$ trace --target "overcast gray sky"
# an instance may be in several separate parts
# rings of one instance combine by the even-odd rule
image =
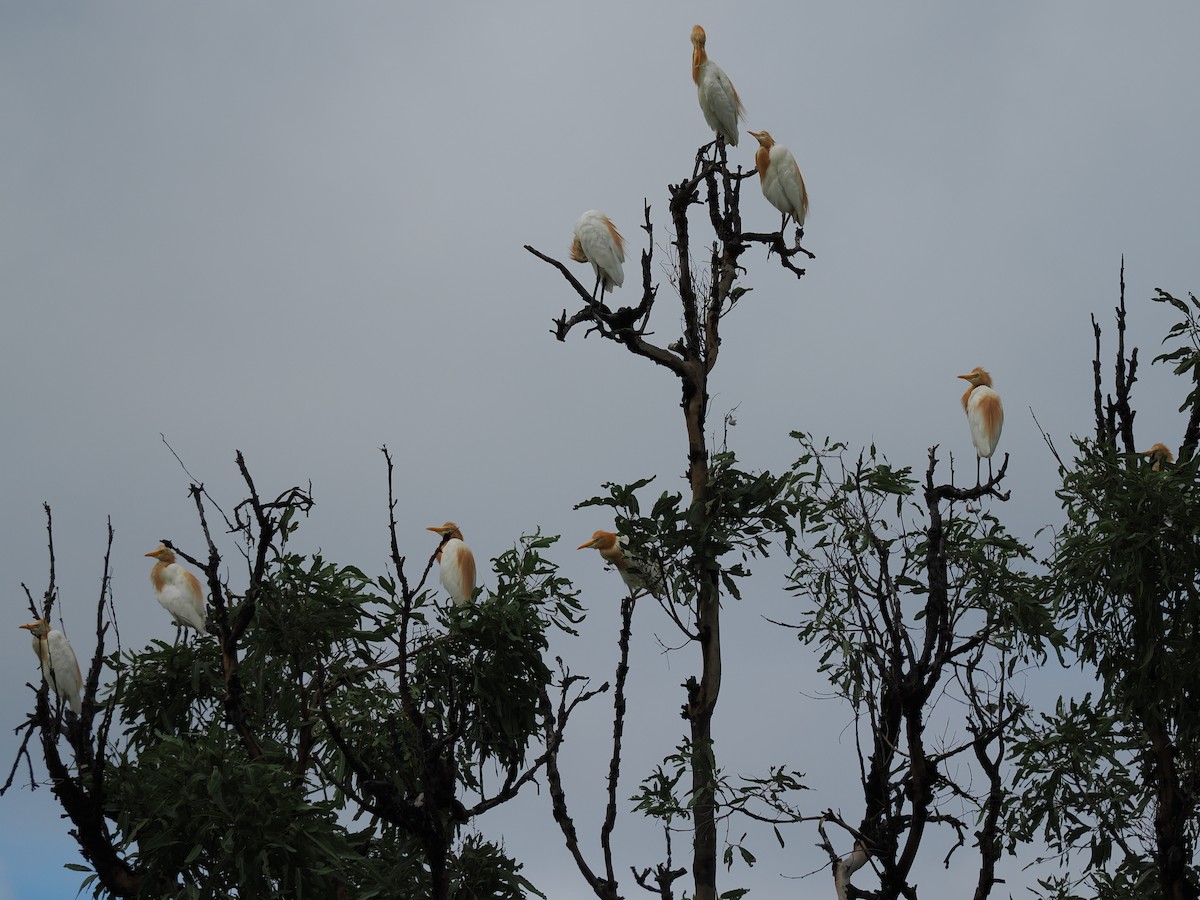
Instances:
[[[387,561],[384,443],[399,461],[400,536],[415,561],[437,542],[423,527],[453,518],[483,561],[538,525],[565,538],[555,555],[591,610],[580,639],[555,648],[601,681],[613,671],[620,580],[574,546],[608,523],[596,510],[572,511],[602,483],[658,474],[657,489],[681,490],[686,449],[674,380],[611,344],[549,336],[550,320],[572,301],[560,276],[521,249],[525,242],[565,259],[574,220],[587,208],[605,210],[625,233],[635,274],[644,197],[665,241],[666,184],[686,177],[707,131],[690,78],[690,27],[705,25],[710,56],[728,72],[747,106],[746,127],[768,130],[798,158],[812,198],[805,243],[817,256],[799,283],[756,248],[746,255],[753,292],[727,322],[710,422],[737,408],[732,443],[747,467],[782,469],[794,458],[793,428],[882,447],[897,464],[920,466],[935,442],[968,472],[973,458],[955,374],[988,367],[1008,411],[1000,450],[1012,453],[1004,520],[1026,540],[1057,519],[1053,463],[1030,417],[1030,407],[1063,447],[1090,427],[1090,312],[1110,331],[1121,255],[1125,253],[1132,336],[1149,362],[1171,316],[1146,300],[1157,286],[1182,295],[1200,288],[1195,50],[1200,8],[1187,3],[612,4],[23,3],[0,1],[0,413],[0,576],[9,612],[0,758],[9,763],[37,674],[20,583],[45,588],[44,500],[54,507],[63,619],[81,657],[90,654],[107,515],[116,530],[113,589],[126,647],[174,635],[150,590],[146,553],[162,536],[196,549],[200,537],[183,472],[159,439],[161,432],[217,498],[240,500],[234,451],[243,450],[264,494],[312,479],[317,505],[301,543],[378,574]],[[826,689],[791,636],[762,622],[792,612],[778,566],[769,568],[725,620],[726,680],[714,730],[722,764],[747,775],[778,761],[810,773],[813,810],[834,806],[856,821],[862,810],[837,766],[853,755],[846,709],[811,699]],[[653,636],[675,637],[648,606],[638,611],[625,796],[679,738],[680,682],[696,668],[691,649],[662,655]],[[81,877],[59,867],[77,857],[48,789],[0,799],[0,897],[70,897]],[[533,795],[478,822],[526,863],[526,875],[553,898],[583,893],[544,796]],[[785,852],[759,833],[760,865],[723,877],[723,887],[753,886],[756,896],[827,896],[827,876],[781,882],[822,865],[813,832],[793,829]],[[588,736],[609,734],[601,706],[568,739],[568,789],[585,835],[598,832],[603,773]],[[1181,388],[1147,364],[1139,390],[1138,440],[1179,444]],[[618,830],[622,866],[656,863],[657,833],[628,815]],[[751,182],[742,207],[748,227],[767,231],[779,220]],[[654,327],[669,342],[678,324],[664,286]],[[754,142],[746,137],[730,158],[751,168]],[[1016,887],[1029,877],[1008,860],[1001,873]]]

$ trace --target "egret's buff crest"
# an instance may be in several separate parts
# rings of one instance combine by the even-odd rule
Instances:
[[[463,534],[457,525],[452,522],[447,522],[440,526],[429,526],[427,530],[440,534],[449,539],[452,538],[463,539]]]
[[[990,374],[985,370],[980,367],[975,367],[970,373],[956,377],[968,381],[971,385],[961,399],[964,410],[967,408],[968,400],[973,389],[980,386],[992,387],[993,383]]]
[[[618,537],[615,532],[597,530],[589,540],[579,546],[579,550],[591,548],[597,549],[602,557],[620,569],[629,569],[629,564],[618,544]]]
[[[768,131],[764,130],[759,132],[751,131],[746,132],[758,140],[759,146],[755,156],[756,168],[760,176],[760,181],[765,179],[769,163],[770,149],[775,145],[775,141]]]
[[[1162,443],[1155,443],[1151,448],[1146,451],[1141,451],[1140,455],[1148,456],[1152,461],[1152,470],[1157,472],[1161,470],[1163,464],[1172,464],[1174,461],[1174,456],[1171,450]]]

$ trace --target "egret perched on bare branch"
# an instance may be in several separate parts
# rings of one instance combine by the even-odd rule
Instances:
[[[989,482],[992,477],[991,458],[999,441],[1003,424],[1003,407],[998,393],[993,389],[991,376],[983,368],[977,367],[968,374],[956,376],[969,382],[971,386],[962,397],[962,404],[969,422],[972,438],[977,454],[977,487],[980,482],[980,459],[989,458]]]
[[[693,45],[692,64],[692,77],[697,86],[699,103],[707,123],[719,137],[735,148],[739,142],[738,119],[746,114],[742,103],[727,74],[715,63],[708,58],[706,51],[706,33],[700,25],[695,25],[690,36]]]
[[[439,563],[441,583],[457,608],[469,605],[473,600],[476,581],[476,567],[472,552],[464,542],[462,532],[454,522],[448,522],[440,526],[431,526],[426,529],[444,536],[436,555]]]
[[[790,215],[799,227],[803,227],[808,209],[808,197],[804,181],[794,155],[785,147],[775,142],[770,133],[764,130],[759,132],[747,132],[758,140],[759,146],[755,158],[763,195],[783,216],[780,232],[786,225],[787,219]]]
[[[177,562],[175,553],[169,547],[161,546],[143,555],[157,560],[151,572],[151,579],[158,602],[171,614],[176,625],[181,628],[189,627],[203,634],[206,630],[206,604],[201,584],[193,574]]]
[[[834,866],[835,893],[838,900],[847,900],[853,874],[867,863],[869,855],[861,842],[856,840],[852,852],[838,859]]]
[[[1155,443],[1149,450],[1140,452],[1140,455],[1148,456],[1153,462],[1151,469],[1156,472],[1161,471],[1164,465],[1168,465],[1174,462],[1174,456],[1170,449],[1161,443]]]
[[[596,530],[590,540],[580,545],[579,550],[590,548],[597,549],[604,560],[614,566],[633,595],[645,590],[654,596],[663,597],[665,585],[661,566],[654,561],[644,559],[631,553],[626,538],[610,531]]]
[[[76,715],[81,714],[83,678],[73,649],[65,635],[60,630],[51,630],[46,621],[39,619],[31,623],[18,626],[31,632],[33,649],[40,662],[43,678],[59,696],[63,698]]]
[[[574,229],[574,237],[570,251],[571,258],[577,262],[590,262],[596,275],[596,284],[593,290],[593,301],[602,287],[605,293],[623,285],[624,240],[610,219],[596,210],[587,210],[578,220]]]

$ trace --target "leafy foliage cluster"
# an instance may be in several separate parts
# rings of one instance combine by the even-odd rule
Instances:
[[[1097,351],[1094,437],[1076,439],[1074,460],[1061,464],[1062,487],[1058,494],[1067,517],[1047,566],[1047,590],[1059,627],[1069,635],[1075,663],[1098,679],[1102,689],[1058,702],[1055,710],[1030,723],[1018,747],[1017,761],[1025,790],[1013,804],[1013,831],[1023,841],[1039,836],[1060,860],[1086,859],[1086,866],[1041,880],[1046,897],[1189,898],[1200,896],[1200,878],[1194,860],[1200,810],[1200,675],[1194,663],[1200,634],[1200,499],[1195,451],[1200,409],[1200,304],[1193,295],[1186,302],[1161,291],[1155,299],[1184,314],[1163,339],[1171,347],[1154,361],[1173,364],[1175,374],[1193,382],[1179,411],[1187,414],[1178,462],[1135,450],[1131,393],[1137,377],[1137,351],[1124,356],[1124,302],[1118,309],[1118,350],[1114,391],[1103,400]]]
[[[76,825],[96,832],[80,835],[98,895],[204,897],[391,897],[403,884],[407,893],[446,897],[523,897],[533,888],[499,846],[459,829],[480,813],[513,795],[545,762],[529,760],[531,743],[542,735],[541,710],[554,677],[543,659],[549,629],[571,630],[580,610],[575,594],[543,555],[554,539],[530,535],[493,561],[497,588],[464,610],[437,605],[431,592],[409,585],[399,556],[393,574],[371,579],[359,569],[292,552],[288,546],[298,511],[310,503],[303,492],[286,492],[274,503],[262,503],[248,477],[253,514],[242,521],[249,583],[241,593],[214,577],[221,562],[215,551],[203,568],[217,588],[213,595],[217,634],[108,654],[104,662],[113,677],[103,694],[93,687],[84,716],[66,722],[65,733],[76,757],[97,762],[76,779],[68,777],[103,816]],[[56,716],[43,685],[35,724],[57,760]],[[100,841],[112,846],[119,866],[89,850]],[[234,630],[251,605],[254,612],[235,641]],[[44,599],[46,617],[56,598],[52,583]],[[202,513],[203,489],[193,491]]]

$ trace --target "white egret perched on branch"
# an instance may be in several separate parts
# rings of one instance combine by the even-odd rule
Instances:
[[[464,541],[462,533],[458,526],[451,521],[439,526],[431,526],[426,529],[444,536],[436,555],[439,564],[441,583],[452,599],[455,606],[460,607],[468,605],[473,601],[476,579],[476,568],[473,554]]]
[[[590,262],[596,275],[596,284],[593,290],[593,300],[596,300],[601,287],[606,292],[623,285],[624,240],[610,219],[596,210],[587,210],[577,221],[574,228],[574,236],[570,251],[571,258],[577,262]]]
[[[692,77],[697,87],[699,103],[707,123],[717,135],[730,145],[736,147],[739,141],[738,118],[746,114],[742,103],[727,74],[715,63],[708,58],[706,51],[706,33],[700,25],[695,25],[690,36],[693,45],[692,64]]]
[[[40,662],[43,678],[66,703],[77,716],[82,713],[82,696],[83,678],[73,648],[64,634],[58,630],[51,630],[46,621],[39,619],[31,623],[18,626],[31,632],[34,651]]]
[[[799,227],[803,227],[808,209],[808,197],[804,181],[794,155],[785,147],[775,142],[770,133],[764,130],[759,132],[749,131],[750,135],[756,138],[760,146],[756,152],[755,160],[763,195],[783,216],[780,232],[786,225],[787,219],[790,215]]]
[[[665,587],[662,568],[656,563],[631,553],[626,538],[610,531],[596,530],[590,540],[580,545],[579,550],[591,548],[597,549],[604,560],[616,568],[622,579],[634,595],[641,591],[645,591],[657,597],[663,597]]]
[[[993,388],[990,373],[977,366],[969,374],[956,376],[969,382],[971,386],[962,397],[962,405],[967,416],[974,445],[977,452],[977,487],[980,482],[980,459],[989,458],[989,482],[992,477],[991,458],[997,446],[1003,426],[1003,409],[999,395]]]
[[[206,603],[200,582],[193,574],[177,562],[175,553],[169,547],[161,546],[143,555],[157,560],[151,572],[151,579],[158,602],[171,614],[176,625],[181,628],[188,627],[200,633],[206,632]]]

